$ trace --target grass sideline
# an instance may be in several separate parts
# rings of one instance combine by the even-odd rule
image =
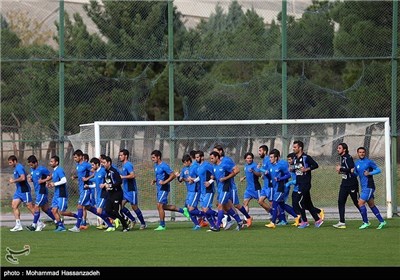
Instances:
[[[274,229],[267,229],[264,222],[254,222],[253,227],[239,232],[235,231],[207,232],[204,228],[199,231],[192,231],[192,224],[188,222],[167,222],[167,231],[157,232],[152,230],[159,225],[152,222],[146,230],[135,229],[127,233],[117,231],[109,233],[98,230],[94,227],[80,233],[64,232],[53,232],[55,225],[49,225],[41,232],[10,232],[8,227],[1,227],[1,252],[6,255],[6,247],[16,250],[22,250],[26,244],[30,246],[30,254],[26,256],[19,256],[19,266],[34,267],[144,267],[197,267],[201,266],[212,267],[247,267],[314,266],[327,267],[338,266],[355,267],[378,266],[400,266],[400,218],[387,219],[388,226],[380,231],[375,228],[378,224],[377,219],[371,219],[372,227],[363,231],[358,229],[362,221],[352,220],[347,222],[347,229],[336,229],[331,226],[337,221],[326,221],[321,228],[314,228],[313,223],[307,229],[298,229],[288,225]],[[5,260],[4,256],[0,256],[2,268],[14,266]]]

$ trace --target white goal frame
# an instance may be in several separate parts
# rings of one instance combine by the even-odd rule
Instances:
[[[190,125],[194,126],[199,125],[211,125],[215,126],[222,125],[261,125],[276,124],[280,125],[299,124],[312,124],[335,123],[370,123],[377,122],[384,123],[385,163],[385,173],[387,217],[391,219],[393,215],[392,202],[392,188],[393,188],[391,180],[391,155],[390,151],[391,147],[390,128],[389,118],[343,118],[339,119],[297,119],[275,120],[209,120],[187,121],[97,121],[88,125],[94,125],[95,147],[95,155],[96,157],[100,156],[101,151],[100,138],[100,126],[169,126]]]

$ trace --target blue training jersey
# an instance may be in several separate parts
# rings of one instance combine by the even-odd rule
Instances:
[[[78,179],[78,189],[80,194],[84,191],[84,187],[85,183],[83,180],[84,177],[89,177],[91,172],[92,167],[91,164],[85,161],[81,162],[83,163],[77,163],[76,166],[76,172]]]
[[[47,178],[50,174],[50,172],[46,167],[42,166],[39,166],[35,169],[31,168],[31,175],[34,188],[36,194],[48,194],[48,191],[46,186],[46,182],[40,184],[39,181],[39,180]]]
[[[169,192],[170,190],[170,183],[169,183],[162,185],[158,182],[161,180],[163,181],[169,178],[170,174],[174,172],[173,171],[170,167],[169,165],[164,162],[159,163],[161,164],[154,164],[155,179],[156,181],[157,191],[165,191]]]
[[[199,179],[200,190],[202,194],[210,193],[214,193],[215,191],[215,186],[214,182],[208,187],[206,189],[205,182],[210,180],[214,172],[213,170],[213,166],[210,162],[203,161],[202,163],[198,165],[197,171],[197,175],[196,178],[198,176],[200,180]]]
[[[260,172],[260,171],[257,167],[257,163],[253,162],[249,164],[246,163],[244,167],[244,171],[246,178],[246,186],[247,190],[254,191],[260,190],[261,189],[261,185],[259,181],[259,177],[252,172],[250,171],[252,170],[256,172]]]
[[[29,184],[27,180],[26,173],[23,165],[19,163],[17,163],[14,170],[13,175],[13,177],[14,179],[18,179],[21,175],[25,175],[25,180],[20,182],[16,182],[16,191],[20,193],[32,192]]]
[[[54,187],[54,197],[63,197],[67,198],[68,196],[67,191],[67,187],[66,183]],[[54,170],[52,174],[52,181],[55,183],[59,181],[64,177],[66,177],[65,174],[64,170],[60,167],[58,165]]]
[[[124,192],[138,191],[137,190],[136,178],[124,179],[126,178],[122,179],[123,184],[123,188]],[[134,170],[134,166],[131,162],[127,161],[127,162],[123,164],[122,169],[120,175],[122,176],[126,176],[133,172],[135,172]]]
[[[381,169],[377,166],[375,162],[367,158],[363,158],[365,159],[359,159],[355,164],[355,171],[354,173],[359,176],[360,180],[361,189],[370,188],[375,189],[375,185],[373,177],[373,175],[381,173]],[[364,175],[364,171],[367,171],[371,174],[367,176]]]

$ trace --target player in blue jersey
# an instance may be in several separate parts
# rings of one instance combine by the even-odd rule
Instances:
[[[235,210],[232,200],[233,177],[237,174],[232,168],[231,164],[223,161],[219,152],[215,151],[210,153],[210,161],[213,165],[214,179],[217,185],[218,195],[217,202],[218,200],[218,217],[215,228],[209,228],[214,231],[219,231],[222,220],[225,214],[229,215],[235,219],[237,223],[237,227],[236,230],[241,230],[243,227],[243,222]],[[230,228],[227,226],[223,229],[227,230]]]
[[[374,182],[373,175],[381,173],[381,171],[374,161],[366,157],[366,149],[363,147],[359,147],[357,150],[357,154],[359,158],[355,164],[354,174],[359,176],[359,179],[361,187],[361,193],[358,202],[359,207],[363,222],[359,229],[366,229],[371,225],[368,219],[367,214],[367,210],[365,204],[367,203],[371,210],[378,220],[380,222],[377,229],[381,229],[386,226],[386,221],[384,220],[374,202],[375,183]]]
[[[269,150],[267,145],[261,145],[258,151],[259,155],[262,160],[262,164],[257,168],[262,172],[263,186],[261,190],[259,199],[258,200],[258,204],[268,213],[272,212],[271,211],[271,206],[264,200],[268,199],[268,200],[272,205],[273,199],[273,189],[269,173],[270,159],[269,161],[268,150]]]
[[[20,213],[19,206],[22,201],[33,215],[34,213],[34,207],[32,202],[31,189],[29,184],[27,180],[27,175],[23,165],[19,163],[17,158],[14,154],[8,157],[8,163],[10,167],[14,168],[13,174],[13,178],[9,178],[9,184],[16,184],[16,190],[13,196],[12,205],[14,216],[16,220],[16,224],[10,231],[14,232],[18,231],[22,231],[23,229],[20,219]]]
[[[191,150],[189,153],[190,156],[192,160],[192,163],[190,167],[190,172],[192,173],[195,171],[197,171],[199,164],[196,159],[196,155],[197,151],[195,150]],[[200,227],[208,227],[209,225],[207,221],[206,217],[203,212],[203,214],[202,216],[198,218],[198,220]],[[198,204],[201,205],[202,200],[201,191],[201,186],[199,181],[196,181],[198,182],[194,182],[197,184],[196,189],[197,187],[200,196]],[[197,172],[195,175],[197,176]]]
[[[272,215],[271,222],[265,226],[269,228],[275,228],[276,220],[280,212],[284,215],[285,210],[294,217],[298,217],[294,211],[293,208],[286,204],[285,203],[285,184],[290,177],[289,168],[288,164],[285,160],[280,160],[280,151],[276,149],[272,149],[269,153],[270,163],[270,168],[269,173],[271,177],[271,181],[274,189],[274,195],[272,207]]]
[[[179,182],[185,182],[186,190],[187,188],[187,193],[185,203],[185,207],[187,207],[190,215],[190,218],[194,224],[193,230],[200,230],[200,225],[197,217],[203,217],[203,214],[197,207],[200,197],[200,192],[199,185],[197,181],[193,180],[193,178],[196,178],[197,167],[198,165],[193,166],[192,159],[189,154],[185,154],[182,158],[183,167],[180,172],[175,173]]]
[[[215,184],[213,178],[213,167],[210,162],[204,160],[204,151],[196,151],[195,158],[198,165],[196,175],[195,181],[199,182],[201,195],[200,196],[200,203],[202,210],[203,214],[207,220],[210,228],[216,228],[214,218],[217,217],[217,212],[212,209],[215,191]]]
[[[57,227],[55,231],[66,231],[62,219],[61,221],[61,216],[69,216],[78,219],[78,215],[67,210],[68,206],[68,199],[67,180],[63,168],[59,166],[59,161],[60,161],[59,157],[55,155],[51,157],[50,161],[50,165],[53,169],[51,176],[52,182],[47,182],[47,187],[54,187],[54,193],[51,208],[52,206],[52,212],[57,222]]]
[[[79,197],[77,207],[77,213],[78,217],[75,226],[69,229],[69,231],[74,232],[79,232],[81,224],[83,220],[83,216],[84,208],[88,209],[92,206],[91,203],[91,191],[89,188],[85,188],[85,185],[91,177],[91,171],[92,167],[91,164],[83,160],[83,152],[79,149],[74,151],[73,156],[74,160],[76,164],[76,177],[78,181],[78,185]],[[86,228],[81,228],[84,229]]]
[[[300,224],[301,218],[299,201],[300,197],[298,191],[298,186],[296,182],[296,174],[294,169],[293,166],[295,154],[290,152],[287,156],[287,160],[289,165],[289,169],[291,176],[291,180],[286,183],[285,186],[285,191],[290,191],[290,186],[292,186],[293,184],[292,197],[291,195],[292,201],[292,206],[297,215],[293,224],[292,225],[297,227]]]
[[[39,165],[37,158],[33,155],[30,155],[27,159],[29,167],[31,168],[30,173],[29,180],[33,183],[36,199],[34,206],[34,217],[32,225],[26,227],[32,231],[41,231],[44,227],[44,223],[39,221],[40,215],[40,209],[48,215],[51,219],[51,220],[56,222],[55,218],[52,212],[52,208],[49,207],[48,194],[48,190],[45,183],[51,179],[50,172],[47,168],[42,165]]]
[[[128,201],[131,205],[131,208],[135,213],[141,224],[139,229],[144,230],[147,226],[144,220],[142,212],[138,206],[138,191],[135,171],[134,166],[129,160],[129,151],[126,149],[121,149],[119,153],[119,159],[123,164],[122,169],[120,173],[123,183],[123,188],[122,213],[126,216],[132,221],[131,225],[132,229],[136,223],[136,221],[134,217],[128,209],[124,206]]]
[[[244,168],[244,172],[245,176],[240,178],[240,182],[246,180],[246,189],[244,193],[243,205],[248,213],[249,211],[249,202],[253,199],[258,201],[261,196],[261,185],[259,179],[261,176],[261,172],[258,168],[256,163],[254,161],[254,154],[248,151],[244,156],[245,164]]]
[[[336,168],[337,173],[342,177],[338,198],[339,222],[332,226],[339,229],[346,229],[345,218],[345,205],[349,194],[353,203],[359,211],[360,210],[358,204],[359,189],[358,182],[356,176],[353,172],[355,166],[354,161],[352,157],[349,153],[348,146],[346,143],[341,143],[337,145],[337,150],[340,157],[340,164],[337,165]]]
[[[306,216],[306,211],[307,209],[315,220],[315,226],[318,227],[323,223],[323,220],[318,214],[317,208],[314,207],[311,198],[311,178],[312,180],[311,171],[319,167],[317,162],[310,156],[303,151],[304,147],[304,142],[297,140],[293,142],[292,148],[295,155],[293,169],[296,174],[296,182],[298,185],[298,190],[300,205],[301,219],[302,221],[298,227],[298,228],[302,229],[309,226],[308,220]]]
[[[240,203],[239,197],[238,195],[238,191],[234,178],[240,171],[238,167],[230,157],[225,156],[225,154],[224,150],[222,146],[218,144],[216,144],[213,149],[213,151],[215,151],[219,153],[221,157],[221,161],[226,165],[229,166],[234,174],[234,176],[231,180],[232,184],[231,195],[232,202],[235,208],[241,212],[245,217],[246,221],[246,225],[247,227],[251,227],[253,219],[248,213],[245,207],[243,207]],[[226,225],[228,228],[233,225],[233,222],[230,223]],[[228,223],[230,219],[228,216]]]
[[[106,231],[115,231],[115,228],[109,220],[109,218],[105,211],[105,205],[108,195],[106,188],[100,186],[105,183],[106,174],[106,170],[101,164],[99,158],[91,158],[90,163],[94,172],[93,177],[85,184],[85,188],[90,188],[92,193],[95,197],[95,207],[91,207],[94,214],[99,218],[106,223],[108,227]],[[103,230],[103,227],[99,228]]]
[[[177,206],[168,204],[168,197],[170,190],[170,182],[177,177],[168,164],[162,161],[162,153],[158,150],[154,150],[151,154],[151,159],[154,164],[154,168],[155,178],[151,183],[156,185],[157,189],[157,209],[159,214],[160,224],[155,230],[160,231],[166,230],[165,221],[165,210],[173,211],[182,213],[185,217],[189,218],[190,216],[187,208],[178,208]]]

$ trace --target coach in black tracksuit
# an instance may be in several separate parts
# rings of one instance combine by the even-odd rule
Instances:
[[[301,216],[302,224],[300,224],[300,228],[304,228],[302,227],[303,222],[308,223],[305,210],[308,210],[316,222],[320,219],[318,214],[321,210],[315,207],[314,206],[311,199],[310,188],[311,190],[311,171],[316,169],[319,167],[317,162],[310,156],[303,152],[304,147],[304,143],[301,141],[293,141],[293,152],[295,153],[294,162],[294,170],[291,170],[296,172],[296,182],[298,185],[298,190],[299,204]]]
[[[337,148],[338,153],[340,156],[340,165],[336,165],[336,170],[342,177],[339,193],[338,200],[338,206],[340,221],[338,222],[345,224],[345,205],[349,194],[354,204],[359,211],[358,201],[359,193],[358,181],[356,176],[354,173],[354,169],[355,165],[352,157],[348,151],[348,145],[345,143],[340,143]]]
[[[123,193],[121,185],[122,185],[122,180],[120,175],[117,169],[112,166],[112,161],[110,157],[106,155],[104,166],[106,170],[105,182],[105,186],[108,193],[108,196],[106,201],[105,210],[108,215],[113,218],[118,218],[121,222],[123,226],[122,232],[130,231],[125,219],[121,212],[122,206]]]

